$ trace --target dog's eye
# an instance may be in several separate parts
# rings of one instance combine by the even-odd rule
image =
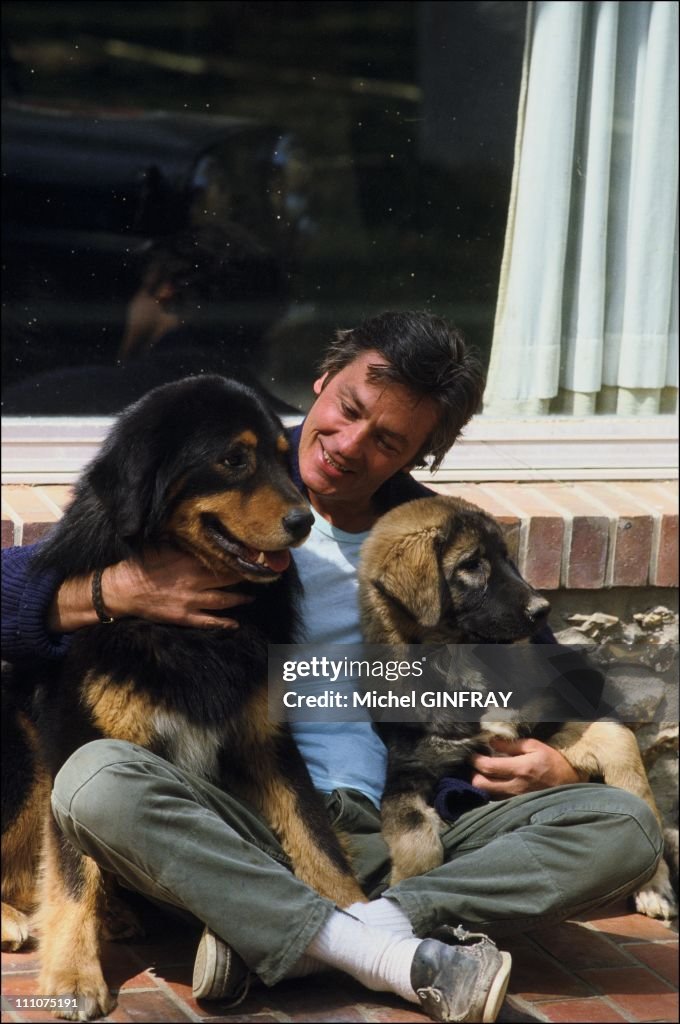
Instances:
[[[226,466],[232,469],[239,469],[247,467],[247,458],[244,452],[240,450],[235,450],[228,453],[223,461]]]
[[[477,555],[464,560],[457,565],[457,570],[470,573],[478,571],[481,566],[481,560]]]

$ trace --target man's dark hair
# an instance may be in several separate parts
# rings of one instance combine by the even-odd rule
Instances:
[[[426,456],[432,456],[432,470],[437,468],[465,425],[480,406],[485,382],[485,373],[477,354],[469,348],[462,333],[443,319],[426,312],[386,312],[362,322],[357,328],[337,331],[319,369],[332,377],[366,351],[377,351],[389,365],[369,365],[367,377],[371,383],[398,383],[418,396],[430,398],[440,410],[438,422],[417,457],[417,465],[424,465]]]

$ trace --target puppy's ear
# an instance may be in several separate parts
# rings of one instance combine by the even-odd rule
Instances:
[[[442,538],[439,534],[430,530],[424,530],[405,537],[404,542],[395,546],[378,579],[371,581],[386,600],[390,601],[403,609],[424,628],[436,628],[442,614],[444,590],[440,562]]]

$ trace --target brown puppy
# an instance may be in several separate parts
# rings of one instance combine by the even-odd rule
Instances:
[[[229,612],[240,620],[238,630],[184,628],[128,618],[78,631],[63,665],[15,666],[7,694],[15,743],[3,750],[11,800],[3,810],[3,894],[16,905],[9,915],[8,945],[15,947],[24,940],[28,923],[18,915],[30,905],[30,869],[39,845],[38,817],[45,821],[38,920],[42,964],[40,992],[78,999],[78,1010],[63,1009],[57,1015],[83,1020],[106,1014],[116,1005],[102,974],[98,950],[108,901],[100,868],[60,837],[46,803],[49,781],[77,747],[100,736],[132,741],[248,800],[272,825],[300,878],[342,907],[364,898],[287,727],[269,719],[267,701],[267,644],[295,642],[299,585],[288,549],[305,540],[313,522],[310,510],[288,476],[288,443],[278,420],[251,389],[219,377],[200,377],[160,387],[123,413],[99,454],[79,482],[73,502],[34,560],[37,571],[53,570],[65,577],[89,574],[155,545],[170,543],[195,555],[207,566],[237,572],[242,579],[237,588],[256,599]],[[30,717],[17,706],[31,694]]]
[[[438,496],[407,503],[382,516],[363,547],[359,574],[362,623],[365,641],[377,644],[506,644],[528,639],[545,621],[550,605],[520,577],[509,558],[503,536],[496,522],[482,510],[457,498]],[[473,751],[479,751],[494,735],[512,739],[520,735],[535,735],[559,750],[577,770],[642,797],[661,821],[633,733],[623,726],[612,721],[543,723],[540,729],[523,721],[494,722],[489,711],[480,724],[457,720],[451,714],[407,728],[396,723],[382,723],[379,727],[388,745],[388,777],[382,805],[383,832],[392,854],[392,882],[429,870],[442,863],[441,821],[431,805],[437,780],[459,769]],[[666,862],[662,861],[654,877],[635,895],[638,912],[669,919],[678,912]]]

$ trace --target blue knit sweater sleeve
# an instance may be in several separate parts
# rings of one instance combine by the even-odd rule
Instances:
[[[48,609],[62,580],[56,573],[32,573],[30,567],[31,558],[35,551],[35,546],[4,548],[2,555],[2,657],[9,662],[16,662],[39,659],[57,659],[64,656],[71,642],[71,635],[51,635],[46,626]]]

